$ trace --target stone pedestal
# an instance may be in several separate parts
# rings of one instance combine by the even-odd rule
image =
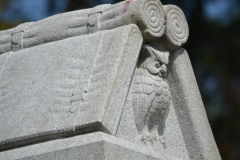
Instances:
[[[69,138],[64,138],[41,143],[6,151],[0,153],[0,160],[12,160],[16,159],[33,160],[39,159],[44,160],[54,159],[71,160],[123,160],[123,159],[128,160],[132,159],[143,160],[180,160],[182,159],[167,155],[162,152],[157,152],[153,149],[142,146],[137,145],[131,142],[117,138],[113,136],[100,132],[96,132],[83,135],[80,135]]]

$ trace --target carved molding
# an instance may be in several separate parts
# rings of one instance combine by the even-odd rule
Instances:
[[[130,24],[136,24],[141,31],[145,42],[148,43],[160,39],[160,40],[168,50],[175,50],[184,44],[188,40],[189,31],[186,19],[181,9],[173,5],[164,5],[158,0],[128,0],[113,5],[107,4],[98,6],[93,8],[60,14],[35,22],[21,24],[18,27],[0,32],[0,54],[11,51],[16,51],[20,49],[27,48],[71,37],[94,33],[95,32],[111,29]]]

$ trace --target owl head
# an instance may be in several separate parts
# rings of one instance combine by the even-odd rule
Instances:
[[[148,45],[144,45],[143,48],[144,52],[147,52],[148,56],[145,61],[145,65],[144,65],[147,70],[152,74],[157,75],[161,77],[166,78],[167,72],[167,66],[166,66],[169,62],[169,52],[165,51],[159,51]]]

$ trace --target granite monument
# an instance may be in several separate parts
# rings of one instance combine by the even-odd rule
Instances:
[[[24,23],[12,29],[0,31],[0,159],[4,160],[11,159],[104,159],[171,160],[221,160],[206,114],[187,52],[181,46],[187,42],[189,34],[189,28],[183,12],[179,7],[172,5],[164,5],[158,0],[127,0],[113,5],[107,4],[88,9],[59,14],[36,22]]]

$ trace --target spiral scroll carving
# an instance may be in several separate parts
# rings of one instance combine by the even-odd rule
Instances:
[[[189,30],[187,22],[184,14],[181,9],[176,6],[172,5],[166,5],[164,6],[163,7],[165,12],[166,18],[166,28],[165,35],[166,35],[168,40],[171,44],[172,45],[176,47],[179,47],[186,43],[187,40],[189,35]]]
[[[153,38],[157,38],[161,37],[164,33],[165,29],[164,22],[165,24],[164,10],[162,5],[160,1],[158,0],[144,0],[141,9],[141,17],[143,17],[143,21],[144,29],[145,29],[143,34],[144,38],[149,39]]]
[[[126,0],[113,5],[108,4],[99,6],[89,9],[66,13],[60,16],[56,15],[46,19],[31,23],[28,27],[24,28],[24,32],[21,33],[21,38],[17,39],[21,45],[12,47],[12,39],[15,40],[17,36],[16,28],[9,31],[0,31],[0,53],[4,53],[12,50],[15,51],[20,49],[27,48],[54,41],[60,40],[71,37],[83,35],[116,28],[122,26],[132,24],[136,24],[139,28],[142,34],[145,43],[151,43],[155,42],[161,44],[161,47],[171,52],[175,51],[187,41],[189,33],[188,25],[185,17],[181,9],[173,5],[167,5],[163,6],[160,0]],[[45,29],[47,26],[48,30]]]

